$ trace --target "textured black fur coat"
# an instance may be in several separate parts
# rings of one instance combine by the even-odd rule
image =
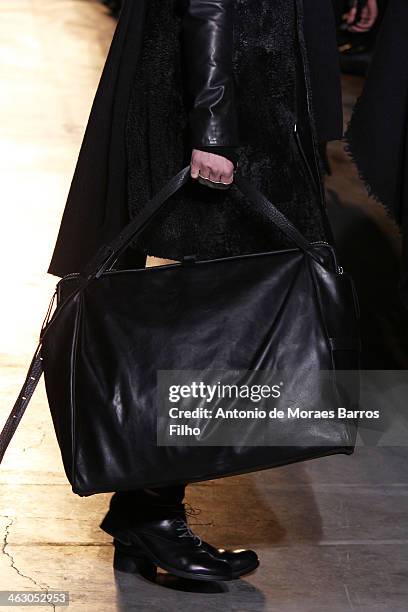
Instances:
[[[131,216],[138,212],[150,196],[189,161],[191,152],[186,141],[186,109],[184,105],[182,76],[180,72],[178,32],[181,20],[174,11],[174,0],[127,0],[124,5],[90,115],[49,271],[60,276],[81,269],[98,247],[116,235]],[[327,235],[324,229],[325,212],[314,181],[302,159],[293,137],[295,106],[299,106],[300,123],[316,132],[316,125],[305,112],[305,97],[296,91],[299,73],[299,52],[308,18],[302,14],[303,6],[312,0],[250,0],[236,0],[234,65],[241,136],[239,169],[275,203],[310,240],[326,239]],[[286,244],[275,228],[260,223],[253,208],[234,186],[229,191],[215,191],[191,181],[172,198],[163,214],[145,235],[140,245],[144,252],[178,259],[182,254],[196,252],[202,258],[272,249]],[[322,24],[318,21],[324,10],[309,16],[319,34],[308,44],[307,79],[317,82],[316,65],[310,58],[324,56],[318,49],[332,25],[330,14]],[[338,134],[339,114],[331,121],[321,121],[322,113],[316,113],[316,105],[328,96],[337,101],[337,83],[330,91],[314,89],[312,114],[320,120],[322,132]],[[331,0],[313,0],[327,9]],[[305,141],[309,162],[313,162],[310,148]],[[323,64],[323,72],[332,72]]]

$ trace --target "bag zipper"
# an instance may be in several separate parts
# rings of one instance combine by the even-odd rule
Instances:
[[[309,244],[316,246],[324,246],[328,247],[333,251],[333,246],[329,242],[322,240],[314,241]],[[80,274],[78,273],[70,273],[61,278],[58,284],[62,281],[80,277]],[[338,274],[341,275],[345,273],[343,267],[338,265],[334,254],[335,267]],[[118,270],[113,269],[105,271],[114,273],[116,272],[120,272],[123,270]],[[263,251],[258,253],[254,253],[249,255],[255,255],[259,254],[260,255],[265,254]],[[232,258],[240,257],[239,255],[231,257]],[[244,254],[243,257],[248,256],[248,254]],[[228,257],[224,259],[230,259]],[[214,260],[208,260],[210,262]],[[197,260],[198,262],[201,260]],[[142,268],[138,270],[142,270]]]

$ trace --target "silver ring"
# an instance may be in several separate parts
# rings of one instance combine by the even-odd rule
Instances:
[[[230,184],[232,183],[226,183],[222,181],[215,181],[207,177],[203,177],[199,171],[198,176],[201,177],[203,179],[215,184],[231,185]]]

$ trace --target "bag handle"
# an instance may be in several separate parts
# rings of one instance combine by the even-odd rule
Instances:
[[[190,165],[187,165],[176,175],[153,197],[139,214],[109,243],[101,247],[93,258],[89,261],[81,272],[81,276],[85,278],[97,278],[104,272],[112,267],[120,255],[128,248],[130,244],[150,223],[158,214],[170,196],[179,190],[190,179]],[[266,197],[238,172],[235,172],[232,187],[237,187],[255,206],[254,210],[260,219],[269,221],[279,228],[286,237],[298,247],[318,262],[322,263],[312,246],[288,219]]]
[[[255,204],[255,211],[261,220],[271,221],[275,226],[279,228],[284,235],[299,248],[321,264],[325,263],[316,253],[313,246],[300,232],[271,201],[244,177],[237,173],[234,179],[234,183],[239,189],[251,202]]]
[[[74,291],[59,304],[51,317],[51,312],[55,297],[55,292],[52,298],[41,330],[39,342],[37,346],[22,387],[11,412],[0,434],[0,463],[40,379],[43,371],[41,352],[42,340],[68,303],[90,283],[113,265],[120,255],[139,234],[143,231],[159,212],[169,197],[178,191],[190,179],[190,166],[186,166],[167,183],[147,204],[140,214],[135,217],[111,242],[101,247],[81,272],[82,280]],[[236,171],[233,184],[255,205],[255,211],[260,218],[270,221],[282,231],[284,235],[303,251],[320,263],[323,263],[314,251],[312,246],[286,217],[258,190]]]

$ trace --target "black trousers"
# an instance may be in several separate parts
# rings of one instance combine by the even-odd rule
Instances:
[[[158,520],[172,517],[178,515],[184,511],[183,502],[186,484],[179,484],[177,485],[157,488],[122,491],[115,492],[110,501],[110,510],[116,515],[120,516],[123,523],[130,526],[135,522],[143,520]]]

